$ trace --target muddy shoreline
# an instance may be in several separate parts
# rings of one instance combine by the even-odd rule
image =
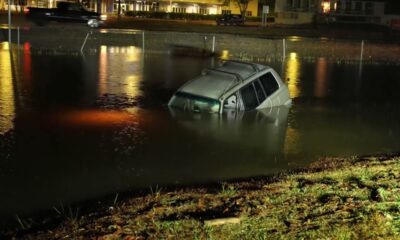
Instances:
[[[289,212],[294,211],[292,218],[276,219],[276,226],[267,231],[261,230],[259,234],[266,233],[276,237],[282,234],[298,238],[303,230],[314,234],[317,229],[317,236],[331,236],[324,230],[327,226],[320,222],[319,215],[302,216],[302,212],[309,211],[317,207],[333,216],[324,219],[329,224],[342,228],[350,228],[353,237],[372,237],[361,229],[351,229],[354,224],[361,225],[357,210],[366,211],[365,206],[378,206],[389,204],[389,208],[380,209],[379,207],[368,213],[363,213],[368,227],[371,217],[386,223],[385,229],[371,229],[381,237],[392,237],[399,236],[397,230],[400,219],[400,206],[396,199],[400,196],[399,153],[375,155],[344,157],[328,157],[319,159],[308,167],[278,174],[206,185],[171,187],[155,187],[135,192],[128,192],[106,197],[101,200],[70,206],[56,206],[48,212],[41,215],[16,217],[14,224],[6,226],[1,232],[4,238],[43,239],[73,238],[80,239],[98,237],[108,239],[129,237],[137,239],[169,238],[172,230],[161,226],[172,224],[177,228],[173,234],[177,238],[193,237],[206,238],[210,228],[215,230],[213,237],[226,234],[225,227],[233,226],[237,227],[260,218],[265,218],[272,214],[270,207],[281,208],[281,204],[292,203],[286,206]],[[317,188],[308,193],[310,187]],[[244,235],[248,239],[254,235]],[[193,235],[197,230],[199,235]]]

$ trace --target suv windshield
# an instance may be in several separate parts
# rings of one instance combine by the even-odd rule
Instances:
[[[183,92],[177,92],[172,98],[169,103],[170,106],[181,109],[190,111],[199,112],[209,112],[218,113],[220,108],[220,103],[218,100],[200,96],[195,95]]]

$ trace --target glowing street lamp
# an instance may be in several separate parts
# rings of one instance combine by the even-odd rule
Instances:
[[[329,13],[331,9],[330,10],[330,5],[331,5],[330,1],[323,1],[321,2],[322,12],[326,14],[327,13]]]

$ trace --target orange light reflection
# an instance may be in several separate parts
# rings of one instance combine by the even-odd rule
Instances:
[[[317,60],[316,67],[316,76],[314,94],[317,97],[326,97],[328,93],[328,89],[327,85],[329,74],[327,73],[328,69],[328,64],[326,59],[324,58],[320,58]]]
[[[103,126],[101,127],[109,126],[113,126],[121,124],[125,124],[135,122],[137,121],[136,115],[129,114],[128,112],[122,111],[113,111],[91,110],[83,110],[81,111],[69,111],[57,114],[54,116],[53,121],[60,123],[64,123],[72,127],[77,126],[89,126],[96,127]]]

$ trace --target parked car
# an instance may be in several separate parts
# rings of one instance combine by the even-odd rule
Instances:
[[[28,19],[34,22],[39,25],[45,25],[48,21],[69,22],[76,22],[85,23],[91,27],[99,27],[106,19],[106,15],[102,15],[98,13],[87,10],[84,6],[77,2],[72,2],[60,1],[56,3],[57,8],[42,8],[28,7],[26,13]]]
[[[245,21],[244,17],[242,15],[238,14],[225,14],[221,16],[217,18],[216,17],[216,21],[217,25],[243,25]]]
[[[222,113],[228,111],[250,111],[250,110],[291,104],[291,100],[288,89],[279,76],[271,67],[259,64],[236,61],[225,61],[219,67],[203,70],[201,75],[191,80],[176,91],[168,103],[169,107],[195,112],[203,112]]]

